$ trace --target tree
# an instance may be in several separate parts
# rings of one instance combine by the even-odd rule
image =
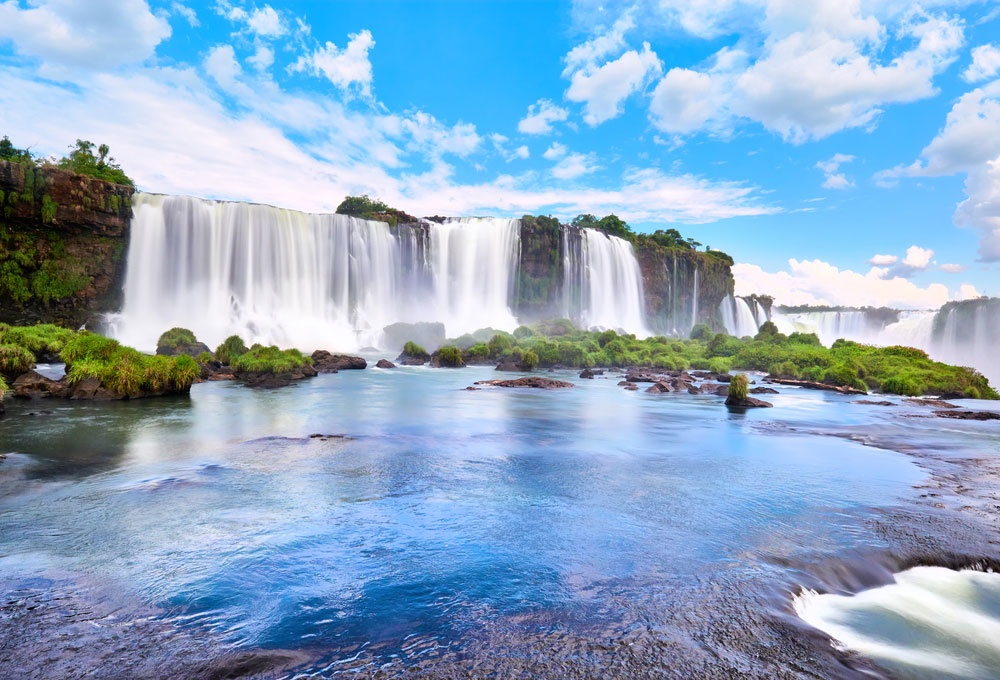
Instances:
[[[20,149],[14,146],[10,139],[5,135],[0,141],[0,159],[6,160],[12,162],[33,164],[34,160],[30,152],[26,149]]]
[[[118,184],[122,184],[135,187],[133,180],[127,176],[115,160],[110,154],[110,147],[106,144],[96,145],[91,141],[77,139],[75,145],[70,147],[70,153],[58,161],[57,165],[61,168],[79,174],[90,176]],[[95,147],[97,152],[95,156]]]

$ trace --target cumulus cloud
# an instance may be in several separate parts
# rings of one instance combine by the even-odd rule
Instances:
[[[173,2],[171,6],[172,12],[181,16],[192,28],[196,28],[200,26],[200,22],[195,11],[191,8],[179,2]]]
[[[980,230],[979,255],[983,261],[1000,261],[1000,81],[995,81],[961,96],[947,115],[944,128],[921,152],[921,158],[907,166],[900,166],[878,173],[875,178],[883,182],[903,177],[940,176],[963,172],[967,174],[964,188],[967,198],[956,206],[954,218],[956,224]]]
[[[529,105],[527,115],[517,124],[518,131],[527,134],[538,135],[549,134],[553,131],[552,123],[564,121],[568,118],[569,111],[554,104],[548,99],[539,99],[535,104]]]
[[[955,263],[946,263],[940,265],[939,268],[942,271],[949,273],[960,273],[964,272],[968,268],[964,265]]]
[[[346,92],[356,92],[366,99],[371,99],[372,95],[371,89],[373,78],[372,66],[367,53],[376,44],[371,33],[367,29],[355,34],[350,34],[347,46],[341,49],[329,41],[311,53],[300,57],[290,69],[297,72],[306,71],[319,76],[323,76],[340,89]]]
[[[886,254],[876,254],[868,261],[872,266],[879,267],[887,267],[896,264],[899,260],[898,256]]]
[[[825,180],[822,187],[832,189],[846,189],[854,186],[854,182],[847,178],[846,174],[839,172],[840,166],[843,164],[852,162],[855,156],[837,153],[828,160],[817,162],[815,167],[823,172],[825,176]]]
[[[246,20],[249,29],[258,36],[272,38],[279,37],[285,34],[287,30],[284,22],[278,12],[269,5],[266,5],[262,8],[255,8],[249,15]]]
[[[584,154],[575,152],[563,155],[554,166],[551,171],[552,176],[557,179],[564,180],[574,179],[583,175],[591,173],[598,169],[596,154]]]
[[[11,40],[19,54],[41,59],[44,74],[59,77],[79,69],[105,69],[143,61],[154,54],[157,45],[171,36],[171,28],[166,19],[151,12],[146,0],[90,0],[86,3],[75,0],[37,0],[25,9],[16,1],[0,2],[0,40]]]
[[[569,149],[564,145],[554,141],[550,146],[543,154],[543,157],[547,160],[556,160],[566,155]]]
[[[641,50],[626,50],[625,34],[636,26],[631,14],[625,13],[607,32],[573,48],[564,58],[565,66],[562,75],[571,81],[565,95],[567,99],[584,105],[584,121],[591,126],[596,126],[623,113],[623,103],[628,97],[642,89],[662,72],[662,64],[647,42],[642,43]],[[613,55],[620,55],[613,59],[609,59]]]
[[[518,159],[526,159],[530,157],[530,150],[526,145],[522,145],[512,150],[507,149],[507,144],[510,140],[505,136],[497,133],[493,133],[488,137],[493,144],[495,150],[508,162]]]
[[[840,268],[820,260],[803,260],[789,259],[787,271],[767,272],[757,265],[738,263],[733,267],[737,295],[748,295],[754,293],[772,295],[779,305],[815,305],[891,307],[901,309],[933,309],[939,307],[950,299],[948,288],[936,282],[922,288],[906,278],[888,276],[885,270],[877,267],[864,274]]]
[[[1000,48],[992,44],[987,44],[971,49],[972,62],[962,75],[963,79],[970,83],[976,83],[995,78],[1000,71]]]
[[[738,49],[726,48],[701,68],[671,69],[657,86],[650,109],[651,122],[661,130],[677,134],[724,129],[743,119],[755,120],[794,144],[821,138],[847,128],[872,128],[885,105],[916,101],[936,94],[933,78],[950,65],[965,42],[961,20],[911,9],[889,27],[863,10],[860,0],[812,0],[808,2],[770,1],[759,24],[760,38],[745,37]],[[882,56],[887,45],[915,44],[910,49],[892,49],[893,57],[886,62]]]

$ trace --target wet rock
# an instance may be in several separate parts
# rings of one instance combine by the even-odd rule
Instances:
[[[922,406],[938,408],[956,409],[961,407],[946,401],[935,399],[913,398],[908,398],[903,400],[905,403],[918,406]]]
[[[376,368],[387,369],[395,368],[397,366],[394,363],[386,359],[379,359],[376,364]]]
[[[520,364],[511,360],[502,361],[496,365],[495,370],[499,371],[518,372],[522,371]]]
[[[779,394],[779,391],[775,389],[761,386],[762,387],[755,387],[749,390],[750,393],[755,394]]]
[[[580,372],[579,377],[583,379],[594,379],[595,373],[592,369],[586,368]]]
[[[120,399],[120,396],[108,389],[103,387],[98,379],[93,377],[89,377],[81,380],[73,385],[69,389],[69,398],[72,400],[89,400],[100,401]]]
[[[729,393],[729,386],[724,384],[715,387],[713,391],[706,387],[706,391],[713,393],[718,396],[728,397]]]
[[[689,394],[701,394],[702,390],[698,387],[693,385],[689,385],[687,390]]]
[[[250,387],[266,389],[270,389],[287,386],[297,381],[317,376],[318,372],[313,366],[307,365],[290,371],[281,373],[262,372],[258,373],[248,372],[238,372],[234,375],[238,380]]]
[[[1000,412],[982,411],[956,410],[942,410],[940,411],[935,411],[934,415],[940,417],[956,419],[985,421],[988,420],[1000,420]]]
[[[632,383],[643,382],[655,383],[661,380],[660,376],[652,372],[646,371],[632,371],[626,375],[625,380]]]
[[[359,370],[367,368],[367,361],[361,357],[346,355],[332,354],[325,350],[315,350],[311,356],[316,370],[321,373],[335,373],[341,370]]]
[[[661,380],[655,383],[645,390],[649,393],[659,394],[670,393],[678,391],[670,382]]]
[[[727,383],[731,382],[732,376],[729,374],[718,374],[715,376],[715,380],[722,383]]]
[[[639,387],[635,384],[626,382],[624,389],[627,391],[638,391]]]
[[[573,383],[539,376],[531,376],[508,380],[493,380],[477,381],[474,385],[489,385],[498,387],[513,388],[527,388],[550,389],[565,388],[574,387]]]
[[[617,383],[617,386],[626,387],[630,385],[635,385],[626,380],[622,380]]]
[[[768,407],[773,407],[772,403],[750,397],[746,397],[745,399],[738,399],[732,396],[728,396],[725,402],[726,406],[732,409],[740,409]]]
[[[875,401],[877,400],[855,400],[850,402],[852,404],[866,405],[881,406],[896,406],[893,402],[885,400]]]
[[[201,353],[212,353],[211,349],[205,344],[201,342],[196,342],[192,343],[179,343],[173,346],[158,346],[156,350],[156,355],[169,356],[179,356],[185,354],[193,358],[197,358]]]
[[[35,399],[55,397],[60,398],[65,398],[69,396],[69,387],[62,382],[53,380],[42,375],[35,370],[31,370],[19,376],[11,386],[15,398],[26,399]]]

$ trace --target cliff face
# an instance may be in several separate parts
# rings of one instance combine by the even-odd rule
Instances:
[[[668,248],[649,242],[641,242],[634,250],[642,272],[648,324],[653,330],[660,333],[686,335],[695,323],[705,323],[717,330],[723,330],[718,307],[726,295],[733,295],[734,282],[729,261],[713,254],[685,249]]]
[[[521,220],[519,263],[514,308],[515,313],[522,322],[527,323],[557,316],[563,290],[564,277],[563,264],[564,260],[562,232],[563,228],[554,217],[530,217]]]
[[[0,321],[21,324],[43,321],[75,326],[85,323],[96,313],[117,308],[120,304],[133,189],[51,167],[34,167],[0,160]]]

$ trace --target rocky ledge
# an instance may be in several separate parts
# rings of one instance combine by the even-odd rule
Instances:
[[[474,385],[487,385],[508,388],[531,388],[548,389],[567,388],[574,387],[573,383],[554,379],[537,376],[530,376],[507,380],[491,380],[477,381]]]

